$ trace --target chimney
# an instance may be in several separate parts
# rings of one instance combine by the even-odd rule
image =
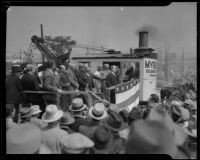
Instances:
[[[139,48],[148,48],[148,32],[146,31],[140,31],[139,34]]]

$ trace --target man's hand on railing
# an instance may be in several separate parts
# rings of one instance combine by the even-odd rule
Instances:
[[[57,90],[58,93],[62,93],[64,91],[60,89]]]

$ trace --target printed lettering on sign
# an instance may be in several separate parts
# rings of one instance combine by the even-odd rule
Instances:
[[[148,77],[156,77],[157,69],[157,62],[151,60],[147,60],[147,62],[146,60],[144,66],[145,64],[144,68],[145,66],[145,75]]]
[[[150,61],[145,61],[145,68],[148,68],[157,69],[157,65],[155,61],[152,61],[148,60]]]

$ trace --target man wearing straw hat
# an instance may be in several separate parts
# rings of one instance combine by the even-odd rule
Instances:
[[[103,121],[107,118],[107,111],[103,103],[97,103],[92,107],[90,108],[88,113],[89,113],[88,123],[85,125],[81,125],[79,128],[79,132],[85,135],[90,138],[92,137],[96,129],[102,122]]]
[[[71,125],[71,129],[76,132],[78,132],[78,130],[81,125],[85,125],[89,122],[86,119],[85,113],[88,109],[87,105],[84,104],[82,99],[80,98],[75,98],[72,100],[72,104],[69,106],[69,110],[72,114],[75,119],[75,122]]]
[[[30,123],[31,123],[39,127],[39,128],[43,128],[45,125],[45,124],[42,120],[38,118],[40,115],[42,111],[40,110],[40,106],[36,105],[34,105],[30,107],[31,111],[31,118]]]
[[[68,133],[60,128],[59,123],[59,121],[63,115],[63,111],[58,109],[59,108],[55,105],[51,104],[47,106],[45,112],[42,116],[42,118],[43,122],[47,123],[47,126],[42,129],[42,144],[46,145],[50,150],[52,154],[60,154],[61,152],[60,146],[61,140],[63,137],[68,136]]]

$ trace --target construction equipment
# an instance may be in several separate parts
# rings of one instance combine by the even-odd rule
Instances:
[[[49,43],[42,38],[38,37],[34,35],[34,36],[31,37],[32,43],[35,44],[35,45],[42,54],[47,60],[51,60],[50,59],[55,61],[57,65],[63,64],[64,62],[68,60],[69,61],[71,51],[72,51],[71,47],[66,54],[58,56],[49,49],[45,43]]]

